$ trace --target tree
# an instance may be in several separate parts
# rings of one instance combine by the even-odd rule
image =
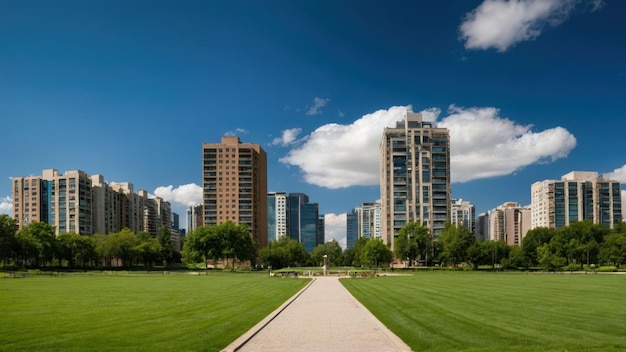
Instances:
[[[144,265],[147,265],[148,267],[152,267],[153,263],[157,261],[160,255],[161,251],[161,245],[157,239],[152,237],[149,232],[139,232],[136,236],[136,244],[133,250],[137,258],[141,259]]]
[[[201,260],[204,262],[206,270],[208,267],[208,260],[213,258],[214,264],[220,257],[222,252],[221,245],[215,226],[203,226],[191,231],[184,244],[183,251],[183,258],[186,263],[194,263]]]
[[[160,245],[160,249],[159,256],[165,268],[172,261],[174,256],[174,249],[171,238],[171,234],[169,230],[165,225],[159,229],[157,238]]]
[[[478,265],[486,265],[492,263],[492,254],[491,248],[490,241],[479,240],[472,243],[467,250],[467,259],[471,264],[474,270],[478,269]]]
[[[618,269],[620,265],[626,262],[626,233],[622,232],[614,232],[609,234],[605,237],[600,249],[599,254],[600,259],[605,263],[615,265]]]
[[[549,243],[556,233],[556,230],[549,228],[543,227],[540,227],[529,230],[524,237],[522,243],[522,249],[525,267],[537,266],[539,263],[537,250],[541,245]]]
[[[438,240],[443,245],[443,250],[441,254],[442,260],[448,264],[452,263],[455,267],[457,263],[465,261],[468,257],[467,252],[471,245],[475,240],[475,238],[471,232],[464,226],[457,226],[447,222]]]
[[[27,225],[20,230],[16,237],[18,241],[20,249],[25,259],[32,260],[31,264],[34,264],[43,267],[54,258],[56,250],[55,248],[56,242],[54,227],[44,222],[34,222]]]
[[[326,255],[327,265],[332,266],[338,266],[342,264],[342,249],[337,241],[333,240],[331,241],[317,245],[314,249],[311,255],[311,259],[315,264],[317,266],[323,265],[324,259],[324,255]]]
[[[381,265],[387,264],[391,262],[393,258],[393,254],[389,248],[384,244],[382,240],[378,239],[371,239],[366,242],[361,255],[361,260],[363,264],[368,266],[377,268]]]
[[[395,253],[396,257],[402,260],[407,260],[410,267],[413,261],[419,258],[427,258],[428,254],[432,249],[432,238],[428,229],[425,225],[415,222],[410,222],[400,230],[399,234],[394,243]]]
[[[309,255],[306,251],[303,244],[297,241],[291,239],[287,236],[282,236],[276,241],[270,242],[268,246],[259,250],[259,257],[264,266],[270,266],[275,269],[294,266],[305,266],[309,260]]]
[[[6,264],[8,260],[15,258],[17,242],[16,237],[17,227],[14,219],[5,214],[0,214],[0,261]]]
[[[216,226],[216,233],[220,240],[221,244],[221,258],[225,259],[226,265],[228,264],[228,259],[232,259],[232,267],[234,270],[235,264],[235,259],[244,260],[250,260],[254,259],[255,246],[249,234],[248,229],[246,224],[240,224],[238,225],[230,221],[226,221],[226,222]]]
[[[540,266],[546,270],[550,271],[554,271],[559,270],[567,263],[566,258],[562,257],[555,252],[553,247],[549,244],[543,244],[537,248],[538,259]]]
[[[75,268],[79,262],[83,267],[89,262],[93,261],[96,257],[95,245],[91,238],[85,236],[81,236],[75,233],[63,233],[57,237],[57,257],[61,263],[61,261],[66,260],[70,268]]]
[[[130,267],[137,254],[137,249],[138,239],[134,232],[128,228],[124,228],[121,232],[117,233],[109,234],[109,238],[112,242],[113,255],[121,260],[123,267]]]
[[[113,246],[112,242],[106,234],[94,234],[91,238],[93,243],[96,257],[99,262],[97,265],[101,265],[106,267],[111,266],[111,262],[114,254]]]

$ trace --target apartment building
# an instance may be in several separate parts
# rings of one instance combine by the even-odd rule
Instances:
[[[242,143],[237,136],[223,136],[220,143],[206,143],[202,144],[203,152],[203,225],[216,225],[229,221],[239,224],[246,224],[253,239],[260,248],[265,247],[268,242],[267,211],[267,157],[265,151],[257,144]]]
[[[408,112],[404,119],[396,124],[395,128],[385,128],[380,146],[380,165],[382,212],[382,237],[384,242],[393,247],[394,238],[398,236],[400,230],[410,222],[420,222],[427,226],[435,238],[441,233],[446,222],[450,222],[451,214],[450,179],[450,148],[449,131],[444,128],[434,128],[431,122],[423,121],[421,114]]]
[[[131,183],[106,184],[102,175],[89,175],[80,170],[70,170],[61,175],[56,169],[44,169],[41,176],[12,177],[13,215],[20,229],[32,222],[45,222],[55,227],[57,235],[61,233],[76,233],[82,235],[117,232],[124,228],[128,228],[135,232],[147,231],[155,236],[160,226],[171,227],[171,221],[162,222],[163,216],[169,219],[171,212],[169,203],[157,197],[148,197],[147,191],[140,191],[141,195],[133,193],[133,187]],[[158,213],[152,214],[146,209],[156,207]]]
[[[475,206],[471,202],[461,199],[452,199],[451,202],[452,209],[451,210],[451,223],[457,226],[462,226],[466,228],[476,235],[476,227]]]
[[[560,180],[547,180],[535,182],[531,187],[532,228],[545,227],[558,229],[577,221],[591,220],[596,224],[601,224],[611,228],[622,220],[621,185],[618,181],[608,180],[598,176],[598,172],[578,171],[574,171],[562,176]]]
[[[487,240],[496,241],[503,241],[510,245],[521,245],[522,241],[526,234],[531,228],[531,209],[523,206],[516,202],[506,202],[501,205],[485,213],[480,215],[479,223],[484,224],[481,227],[485,234],[483,238]]]
[[[270,192],[267,197],[268,211],[268,242],[272,242],[278,240],[279,238],[288,234],[287,225],[287,194],[284,192]]]
[[[186,213],[187,232],[189,233],[199,227],[203,226],[203,220],[202,205],[192,205],[187,208]]]

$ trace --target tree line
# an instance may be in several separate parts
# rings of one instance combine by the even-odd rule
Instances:
[[[0,259],[5,267],[10,266],[25,268],[44,268],[49,266],[73,268],[88,268],[122,266],[127,267],[138,265],[150,267],[154,265],[167,265],[180,260],[175,251],[171,239],[171,235],[167,227],[160,228],[156,237],[152,237],[148,232],[135,233],[128,228],[122,229],[119,233],[97,234],[90,236],[82,236],[75,233],[65,233],[55,236],[55,230],[53,226],[43,222],[34,222],[27,225],[18,231],[15,221],[7,215],[0,215]]]
[[[395,256],[400,260],[404,260],[407,265],[433,265],[454,266],[463,263],[476,269],[480,266],[488,265],[504,268],[539,268],[547,270],[582,269],[586,266],[612,265],[618,268],[626,261],[626,223],[622,222],[615,225],[613,229],[587,221],[573,223],[560,229],[536,228],[529,231],[523,239],[521,245],[508,245],[502,241],[494,241],[476,240],[473,234],[465,227],[447,224],[438,238],[434,240],[427,227],[417,223],[410,223],[402,229],[395,241]]]
[[[175,262],[194,263],[203,262],[206,268],[220,261],[226,266],[235,267],[237,262],[248,261],[251,266],[261,268],[275,268],[311,266],[347,266],[369,268],[384,268],[394,261],[404,262],[404,267],[425,266],[467,266],[477,269],[482,266],[505,268],[541,268],[546,270],[579,269],[590,266],[611,265],[619,268],[626,260],[626,223],[616,224],[613,229],[587,221],[576,222],[559,229],[537,228],[530,230],[523,239],[522,244],[510,246],[502,241],[477,240],[466,227],[447,224],[436,240],[425,225],[413,221],[401,229],[394,243],[394,253],[379,239],[359,238],[354,247],[343,250],[337,241],[330,241],[315,247],[311,254],[306,251],[303,244],[285,236],[258,250],[250,235],[246,225],[229,222],[214,226],[204,226],[194,230],[184,239],[182,255],[174,251],[169,231],[166,227],[162,227],[155,238],[146,232],[135,233],[128,229],[115,233],[81,236],[74,233],[64,233],[56,236],[52,225],[39,222],[31,223],[18,231],[14,220],[6,215],[0,215],[0,260],[5,266],[26,267],[38,267],[55,266],[73,268],[168,265]]]

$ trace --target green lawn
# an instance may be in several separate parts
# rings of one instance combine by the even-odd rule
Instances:
[[[309,280],[268,278],[266,274],[220,273],[194,276],[183,274],[138,276],[133,274],[108,276],[94,275],[88,276],[34,277],[10,279],[0,279],[0,351],[217,351],[224,347],[261,320],[304,286]]]
[[[436,272],[425,272],[409,276],[362,279],[342,279],[344,286],[389,328],[416,351],[626,351],[626,275],[589,275],[500,273]]]

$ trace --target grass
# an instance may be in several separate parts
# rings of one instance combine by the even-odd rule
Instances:
[[[626,275],[556,275],[508,273],[425,272],[409,276],[341,280],[345,287],[391,330],[416,351],[626,351],[626,308],[625,299]]]
[[[268,278],[267,274],[217,273],[194,276],[184,274],[168,275],[141,275],[117,273],[110,276],[92,275],[88,276],[34,277],[14,279],[0,279],[0,351],[219,351],[261,320],[304,286],[308,280]]]

